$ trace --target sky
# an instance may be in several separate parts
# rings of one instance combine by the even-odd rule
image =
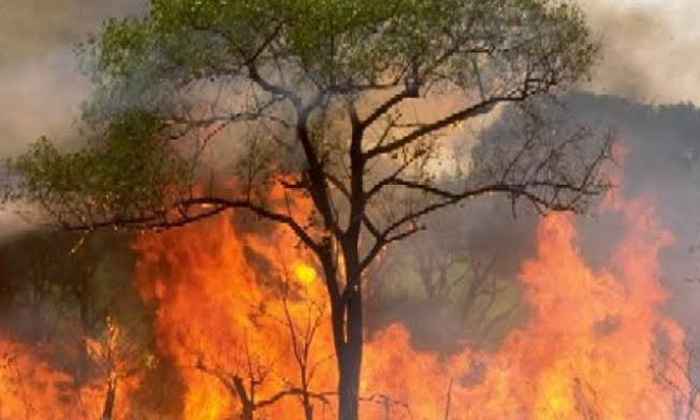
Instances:
[[[79,112],[79,106],[89,91],[90,86],[79,70],[79,64],[74,50],[77,43],[81,42],[92,32],[98,31],[105,18],[123,16],[131,11],[138,11],[141,0],[0,0],[0,156],[16,152],[42,134],[65,135]]]

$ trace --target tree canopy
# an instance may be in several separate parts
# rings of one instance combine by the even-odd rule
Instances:
[[[98,89],[84,116],[89,126],[90,147],[77,153],[61,154],[44,138],[14,164],[26,176],[22,191],[57,213],[88,224],[87,213],[102,221],[150,221],[167,224],[164,210],[179,203],[185,186],[202,178],[195,168],[206,142],[234,126],[236,131],[226,133],[242,144],[230,158],[237,161],[249,187],[268,186],[278,174],[321,173],[341,192],[351,190],[349,150],[359,145],[359,154],[366,163],[390,157],[402,170],[402,174],[429,185],[424,168],[429,160],[441,159],[438,142],[454,125],[490,111],[499,103],[515,102],[568,85],[586,76],[597,52],[579,10],[569,4],[535,0],[444,1],[430,0],[373,2],[361,0],[340,2],[311,0],[189,1],[153,1],[147,16],[109,21],[102,32],[83,46],[85,61]],[[427,122],[406,106],[448,95],[458,94],[451,109]],[[367,196],[392,187],[411,189],[417,186],[397,175],[363,187]],[[174,146],[175,140],[188,141],[192,147]],[[332,199],[318,196],[318,204]]]

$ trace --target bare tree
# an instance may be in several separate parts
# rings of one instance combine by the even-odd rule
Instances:
[[[315,302],[309,300],[306,309],[306,316],[301,320],[304,325],[299,325],[299,321],[291,314],[288,303],[289,283],[287,280],[283,301],[285,321],[289,332],[290,344],[298,369],[300,398],[306,420],[313,420],[313,411],[314,413],[312,399],[315,397],[326,403],[325,394],[313,393],[310,388],[310,384],[319,366],[320,362],[312,363],[310,356],[316,335],[324,319],[324,307]],[[290,388],[295,388],[291,384]]]
[[[282,327],[282,336],[278,338],[289,347],[290,361],[283,355],[267,354],[268,349],[253,349],[247,334],[236,350],[240,354],[234,366],[225,366],[213,359],[207,350],[197,351],[195,368],[215,378],[239,401],[241,408],[241,420],[253,420],[257,412],[262,411],[288,398],[298,398],[305,420],[314,419],[314,406],[316,402],[324,406],[330,406],[331,398],[335,396],[336,392],[314,391],[312,385],[319,367],[327,360],[322,357],[314,357],[314,347],[317,343],[317,335],[325,318],[326,306],[313,300],[296,282],[292,281],[285,262],[279,252],[282,280],[279,302],[273,303],[268,309],[256,314],[256,319],[263,317]],[[258,309],[263,302],[249,302],[251,306]],[[288,372],[290,367],[294,367],[292,377]]]
[[[261,397],[258,393],[260,388],[265,385],[277,381],[274,362],[265,360],[262,356],[254,353],[246,343],[239,349],[242,353],[241,365],[234,373],[230,373],[230,367],[223,367],[212,361],[203,354],[198,355],[195,368],[215,378],[238,400],[241,407],[240,419],[245,420],[254,420],[256,413],[275,404],[288,397],[299,397],[304,415],[307,420],[313,419],[313,399],[325,405],[330,404],[329,398],[336,393],[330,392],[315,392],[310,389],[310,384],[315,366],[309,366],[308,353],[311,345],[310,341],[298,342],[294,336],[293,347],[301,345],[301,349],[293,350],[298,364],[301,386],[295,386],[291,380],[282,378],[282,385],[279,390]],[[313,340],[313,332],[310,336],[305,336],[305,340]]]

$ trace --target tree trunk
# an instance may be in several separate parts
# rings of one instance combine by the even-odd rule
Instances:
[[[113,417],[114,406],[116,397],[116,392],[117,382],[116,378],[112,375],[110,375],[107,393],[104,404],[103,409],[101,420],[111,420]]]
[[[248,405],[244,405],[242,409],[242,412],[240,418],[242,420],[253,420],[254,418],[254,411],[252,406]]]
[[[339,376],[338,388],[339,406],[339,420],[358,420],[358,414],[359,382],[361,369],[362,345],[360,341],[359,345],[347,346],[342,352],[338,362]]]
[[[339,372],[338,394],[339,398],[339,420],[357,420],[359,416],[359,389],[363,351],[363,320],[362,297],[358,279],[353,288],[349,291],[347,299],[343,308],[345,312],[345,343],[340,347],[340,351],[337,356]]]
[[[305,420],[313,420],[313,407],[311,401],[309,397],[308,391],[304,391],[303,400],[302,405],[303,403],[303,408],[304,412]]]
[[[235,389],[239,397],[242,407],[242,411],[240,417],[241,420],[253,420],[255,410],[254,395],[248,396],[245,387],[243,380],[239,377],[235,376],[233,379]],[[251,390],[251,394],[254,394],[254,390],[255,389]]]
[[[363,309],[360,264],[354,253],[345,253],[345,262],[346,283],[345,290],[341,292],[339,276],[333,255],[328,247],[325,253],[321,254],[321,262],[323,266],[326,284],[330,298],[332,327],[337,365],[339,375],[337,388],[338,400],[338,420],[359,420],[359,389],[363,351]]]

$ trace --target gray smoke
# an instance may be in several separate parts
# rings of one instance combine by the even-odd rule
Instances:
[[[698,257],[700,241],[700,112],[693,104],[684,104],[661,106],[649,106],[611,96],[573,95],[567,102],[568,111],[578,119],[590,124],[615,126],[628,151],[624,165],[625,175],[624,194],[629,197],[647,197],[655,206],[662,225],[674,235],[676,241],[661,254],[662,283],[674,293],[668,309],[686,328],[695,344],[700,346],[700,336],[694,330],[700,298],[700,265]],[[610,238],[615,232],[608,227],[614,224],[610,220],[600,219],[584,224],[589,235],[586,252],[594,261],[609,253],[606,248],[614,245]]]
[[[697,53],[700,46],[700,27],[696,24],[700,18],[700,11],[695,0],[675,0],[671,1],[651,0],[578,0],[588,17],[591,27],[602,44],[603,59],[593,75],[593,82],[587,87],[597,93],[613,94],[645,102],[660,103],[674,103],[682,101],[700,102],[700,89],[697,83],[700,78],[700,57]]]
[[[87,96],[90,86],[79,70],[74,47],[91,33],[98,32],[104,19],[136,13],[143,8],[143,0],[105,0],[97,2],[88,0],[63,0],[59,2],[48,0],[8,0],[0,4],[0,156],[20,151],[29,141],[47,133],[61,139],[65,136],[78,113],[80,104]]]
[[[663,284],[674,293],[667,309],[687,330],[692,346],[700,346],[700,335],[694,330],[700,299],[700,264],[698,258],[700,239],[700,112],[691,104],[655,106],[642,103],[700,102],[700,57],[697,53],[700,39],[700,9],[692,4],[698,0],[684,0],[633,7],[628,3],[605,0],[581,0],[593,28],[603,45],[603,58],[586,90],[615,96],[573,95],[566,99],[568,113],[585,124],[615,127],[628,146],[625,193],[631,197],[648,195],[655,201],[662,224],[676,236],[676,242],[662,253]],[[73,46],[98,29],[103,19],[142,12],[146,0],[4,0],[0,5],[0,158],[18,153],[41,134],[58,139],[70,139],[74,121],[79,115],[80,104],[90,94],[90,85],[80,73]],[[427,222],[431,230],[402,245],[396,254],[396,265],[403,266],[415,253],[424,251],[419,245],[455,247],[477,243],[488,258],[497,249],[499,276],[516,280],[519,262],[531,256],[535,219],[527,214],[513,221],[507,203],[494,204],[490,200],[474,207],[456,208]],[[378,327],[399,317],[427,341],[449,350],[460,343],[443,341],[473,337],[455,336],[455,331],[464,328],[463,308],[433,316],[429,306],[419,306],[400,296],[392,307],[384,300],[381,314],[377,308],[369,319]],[[602,215],[593,221],[581,223],[584,254],[594,266],[604,264],[621,233],[619,220]],[[0,239],[21,228],[17,218],[6,212],[0,212]],[[497,339],[504,335],[504,330],[522,321],[524,309],[520,308],[491,335]],[[404,286],[408,281],[420,289],[418,280],[396,270],[395,276]],[[464,269],[464,263],[453,269]]]

